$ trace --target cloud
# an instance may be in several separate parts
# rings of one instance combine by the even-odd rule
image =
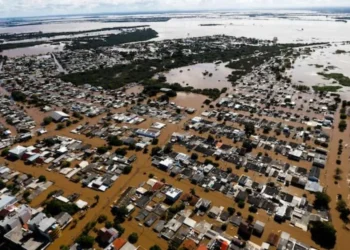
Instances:
[[[292,1],[288,0],[61,0],[57,1],[47,0],[0,0],[0,17],[10,16],[37,15],[69,14],[84,13],[109,12],[150,11],[173,10],[192,10],[215,9],[229,9],[252,8],[270,8],[293,7],[333,6],[350,6],[349,0],[296,0]]]

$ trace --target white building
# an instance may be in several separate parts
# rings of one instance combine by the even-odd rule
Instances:
[[[67,114],[61,111],[53,111],[51,114],[52,119],[56,122],[59,122],[63,121],[67,119],[69,119],[70,116]]]

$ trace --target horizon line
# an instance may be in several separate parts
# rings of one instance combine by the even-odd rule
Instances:
[[[302,7],[280,7],[272,8],[274,7],[264,8],[248,8],[250,7],[231,9],[197,9],[189,10],[191,9],[185,10],[159,10],[151,11],[153,10],[139,11],[134,11],[98,12],[73,13],[69,14],[59,14],[39,15],[17,16],[13,16],[1,17],[0,20],[8,19],[31,18],[54,17],[67,17],[71,16],[94,15],[112,15],[110,14],[119,15],[126,15],[135,14],[133,15],[142,14],[155,14],[188,13],[211,12],[230,12],[248,10],[306,10],[323,11],[328,9],[329,11],[333,11],[335,14],[334,10],[341,10],[348,9],[350,14],[350,5],[348,6],[324,6]]]

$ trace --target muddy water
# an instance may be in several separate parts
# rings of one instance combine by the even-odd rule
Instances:
[[[191,86],[195,88],[201,89],[208,88],[218,88],[220,89],[225,87],[230,89],[231,83],[227,81],[227,76],[231,74],[232,70],[228,68],[222,63],[217,65],[213,63],[202,63],[204,64],[199,64],[173,69],[168,72],[164,73],[164,75],[167,79],[167,82],[172,83],[178,83],[184,86]],[[205,72],[208,72],[207,75],[204,75]],[[212,73],[212,76],[208,75]]]
[[[103,23],[83,21],[79,22],[65,21],[40,25],[33,25],[14,27],[8,27],[0,28],[0,33],[12,33],[35,32],[41,31],[44,32],[53,32],[76,31],[98,29],[108,27],[143,25],[149,25],[159,33],[159,37],[154,40],[172,39],[226,34],[225,35],[252,37],[271,40],[275,37],[278,37],[279,42],[287,43],[288,42],[298,42],[302,41],[306,42],[329,41],[346,41],[350,40],[350,36],[346,30],[349,30],[350,23],[337,22],[325,16],[313,16],[310,18],[297,14],[290,18],[274,18],[270,17],[260,18],[252,18],[245,16],[237,16],[236,13],[229,13],[221,16],[216,13],[211,13],[195,14],[196,18],[187,18],[185,14],[168,14],[165,16],[176,17],[166,22],[155,22]],[[200,26],[200,24],[212,24],[210,23],[222,24],[219,26]],[[183,18],[176,18],[177,15]]]
[[[350,45],[333,44],[332,46],[328,46],[324,48],[320,49],[316,49],[314,53],[313,51],[310,56],[301,56],[295,61],[294,68],[290,70],[287,74],[292,76],[292,80],[293,84],[298,85],[305,85],[311,87],[315,85],[321,86],[325,85],[342,86],[336,83],[333,83],[334,80],[329,80],[318,74],[319,72],[332,73],[341,73],[346,76],[350,77],[350,53],[336,54],[336,50],[343,50],[347,52],[350,52]],[[350,87],[343,87],[343,88],[337,91],[341,94],[342,98],[350,99]],[[332,67],[330,68],[327,71],[327,67]]]
[[[59,45],[41,44],[43,45],[39,45],[28,47],[11,49],[0,52],[1,55],[11,57],[15,57],[28,56],[45,54],[54,52],[63,51],[64,47],[64,45],[63,44]]]
[[[71,230],[69,226],[63,231],[63,236],[55,241],[48,249],[57,250],[61,244],[70,244],[78,237],[86,223],[96,219],[101,214],[107,215],[109,220],[113,219],[109,207],[121,194],[123,190],[129,186],[137,187],[142,182],[147,180],[149,172],[155,174],[158,179],[165,178],[167,182],[187,192],[194,187],[197,194],[201,197],[211,200],[215,206],[222,206],[226,207],[231,206],[242,212],[244,219],[249,215],[248,209],[248,205],[241,211],[231,199],[218,192],[212,192],[206,193],[199,186],[194,186],[189,182],[185,180],[179,181],[171,177],[166,173],[151,166],[151,159],[149,155],[138,151],[136,161],[133,165],[133,170],[129,175],[120,177],[109,190],[103,193],[97,192],[93,190],[81,187],[81,185],[73,183],[60,174],[46,171],[46,167],[38,167],[26,166],[20,161],[9,164],[11,168],[38,176],[42,174],[46,176],[48,180],[53,181],[55,184],[39,196],[32,202],[33,206],[37,206],[44,201],[48,193],[53,190],[62,189],[68,195],[74,192],[81,194],[80,198],[87,201],[91,205],[94,201],[94,197],[97,193],[100,197],[100,202],[93,208],[89,209],[86,215],[83,219],[78,221],[77,227]],[[265,232],[261,238],[252,237],[253,242],[257,243],[261,243],[266,240],[270,232],[278,233],[281,231],[285,231],[291,234],[291,236],[311,246],[315,246],[311,239],[309,234],[291,226],[286,223],[282,224],[276,224],[264,211],[260,210],[255,216],[255,218],[266,223]],[[329,163],[327,170],[328,174],[321,180],[321,184],[328,185],[327,191],[332,197],[332,208],[335,206],[335,194],[342,193],[344,197],[348,197],[348,188],[346,182],[346,177],[348,173],[348,169],[346,165],[349,154],[348,150],[344,150],[342,158],[344,175],[343,176],[344,180],[339,183],[339,185],[334,185],[332,177],[335,169],[336,152],[331,152]],[[123,225],[126,230],[123,236],[125,239],[131,232],[137,232],[139,235],[139,240],[136,245],[140,245],[146,249],[157,243],[163,249],[167,249],[167,242],[156,235],[151,229],[139,226],[137,221],[126,221]],[[106,143],[98,138],[87,138],[82,135],[76,135],[69,132],[78,125],[73,125],[58,132],[55,130],[56,124],[51,124],[47,127],[49,131],[44,137],[59,134],[82,140],[85,143],[90,143],[94,146],[99,146]],[[179,106],[191,106],[198,109],[196,113],[192,115],[188,115],[188,119],[195,115],[199,115],[205,109],[200,107],[205,97],[191,94],[182,96],[181,94],[173,99]],[[338,212],[332,209],[333,223],[338,231],[338,242],[337,249],[342,250],[346,246],[348,233],[342,229],[342,224],[338,217]],[[164,145],[170,138],[172,132],[181,132],[184,121],[177,124],[168,124],[159,137],[159,145]],[[332,135],[332,148],[337,147],[338,139],[343,138],[346,142],[350,144],[349,136],[350,128],[342,134],[335,131]],[[246,174],[242,169],[236,170],[233,164],[220,162],[220,167],[224,168],[231,167],[236,174]],[[247,174],[257,181],[263,183],[268,180],[263,176],[259,176],[251,171]],[[289,187],[285,190],[292,194],[300,196],[305,192],[293,187]],[[153,122],[158,120],[149,118],[144,122],[136,127],[148,128]],[[90,119],[85,118],[79,124],[84,124],[87,120],[91,124],[95,124],[103,115]],[[37,122],[41,121],[43,116],[41,112],[35,115],[35,109],[31,114]],[[292,164],[309,168],[311,163],[305,162],[289,162]],[[286,158],[282,156],[276,156],[272,153],[268,152],[272,158],[288,162]],[[204,219],[218,225],[218,222],[212,220],[206,217],[195,217],[193,218],[198,221]],[[229,225],[227,230],[229,234],[236,235],[237,229]],[[188,153],[185,148],[175,145],[174,150],[181,152]],[[222,138],[223,142],[233,145],[233,143],[229,140]],[[25,145],[33,144],[36,138],[34,138]],[[253,150],[256,154],[262,150]],[[309,199],[312,200],[312,196],[308,194]],[[129,156],[135,152],[128,152]],[[200,155],[200,160],[205,159]],[[208,134],[202,134],[204,137]],[[95,235],[92,231],[91,235]],[[103,226],[99,225],[96,228]]]

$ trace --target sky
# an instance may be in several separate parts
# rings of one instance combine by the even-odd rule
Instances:
[[[265,8],[284,8],[317,7],[350,7],[350,0],[262,0],[57,0],[0,0],[0,17],[38,16],[72,14],[112,12],[139,12],[192,10],[219,10],[226,9],[228,10],[254,8],[254,9]]]

